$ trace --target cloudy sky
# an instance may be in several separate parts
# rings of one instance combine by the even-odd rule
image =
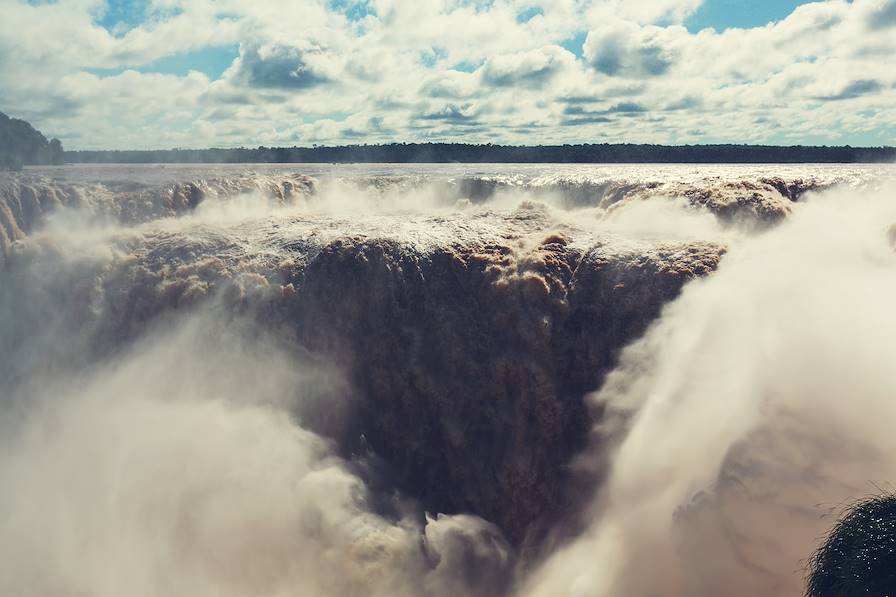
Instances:
[[[47,134],[60,137],[67,148],[144,148],[371,143],[387,141],[463,141],[526,144],[583,142],[896,144],[896,0],[831,0],[810,3],[793,0],[153,0],[0,0],[0,111],[29,120]]]

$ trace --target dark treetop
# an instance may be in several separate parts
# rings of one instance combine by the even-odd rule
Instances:
[[[38,164],[57,164],[63,162],[63,147],[58,139],[47,140],[43,134],[35,129],[27,121],[11,118],[0,112],[0,170],[7,169],[20,169],[23,165]]]

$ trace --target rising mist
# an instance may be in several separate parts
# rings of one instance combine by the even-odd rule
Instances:
[[[887,342],[896,331],[888,306],[895,291],[891,170],[887,168],[690,172],[641,168],[612,174],[552,169],[501,175],[456,176],[450,170],[352,174],[236,171],[184,179],[156,171],[126,173],[144,182],[115,183],[116,171],[12,174],[3,181],[3,269],[0,273],[0,451],[2,591],[18,595],[500,595],[793,595],[802,592],[805,563],[844,504],[891,482],[888,400],[896,381],[889,372]]]

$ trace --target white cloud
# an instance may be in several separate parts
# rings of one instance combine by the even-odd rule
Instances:
[[[659,76],[667,73],[679,57],[676,46],[680,40],[685,40],[689,35],[683,27],[640,26],[630,21],[620,21],[608,27],[603,27],[589,33],[584,46],[584,53],[589,62],[600,72],[611,76],[621,75],[630,77]]]
[[[540,88],[563,71],[574,67],[575,59],[573,54],[566,50],[557,46],[547,46],[535,50],[491,57],[485,63],[481,72],[483,82],[488,85],[498,87],[533,87]]]
[[[681,22],[685,17],[693,13],[705,0],[605,0],[601,2],[594,2],[589,10],[588,17],[592,24],[601,23],[609,17],[622,18],[636,22],[649,24],[661,21]]]
[[[497,0],[493,2],[380,0],[352,4],[354,13],[319,0],[297,3],[194,0],[155,0],[146,8],[147,21],[118,36],[97,24],[105,5],[95,0],[66,0],[33,6],[17,0],[0,0],[0,110],[30,119],[48,134],[60,136],[68,147],[106,147],[357,142],[367,130],[371,139],[405,141],[461,138],[473,141],[530,142],[534,126],[541,142],[595,141],[680,142],[743,141],[861,143],[896,126],[894,76],[886,66],[896,47],[896,4],[891,0],[830,0],[803,5],[785,20],[763,27],[690,33],[678,23],[699,6],[700,0],[629,1],[613,0]],[[154,60],[224,45],[239,46],[239,55],[222,76],[152,74]],[[583,47],[568,45],[578,35]]]

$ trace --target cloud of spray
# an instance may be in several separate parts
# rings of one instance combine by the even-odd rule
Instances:
[[[612,233],[623,237],[642,240],[719,241],[732,242],[741,236],[741,229],[735,225],[726,225],[705,208],[691,206],[685,199],[661,196],[648,200],[634,200],[617,203],[608,209],[599,208],[580,210],[576,213],[561,214],[572,222],[583,223],[583,215],[591,216],[593,224],[591,228],[597,231]]]
[[[410,502],[392,494],[371,469],[335,456],[340,450],[308,430],[304,419],[339,417],[352,399],[339,373],[259,328],[252,314],[237,316],[200,280],[189,282],[195,268],[182,271],[190,259],[223,257],[219,246],[246,243],[233,270],[252,275],[251,260],[271,249],[252,243],[272,228],[313,213],[359,217],[417,212],[422,222],[440,209],[488,217],[502,205],[455,205],[456,197],[434,184],[417,189],[358,190],[336,185],[287,205],[255,191],[225,198],[212,197],[180,216],[123,225],[100,210],[59,208],[16,245],[14,266],[4,272],[0,295],[0,467],[0,593],[32,597],[49,594],[213,596],[244,595],[502,595],[514,557],[497,528],[473,516],[425,516]],[[204,299],[175,315],[149,311],[146,317],[116,313],[124,304],[151,305],[161,301],[159,289],[177,282],[193,284]],[[524,190],[505,192],[508,212],[536,197]],[[639,217],[639,232],[669,218],[668,209],[653,217]],[[135,266],[148,249],[159,256],[144,260],[152,276]],[[559,225],[564,221],[559,206],[549,209]],[[218,289],[240,284],[237,272]],[[332,219],[333,234],[345,234],[338,220]],[[601,213],[586,214],[597,230]],[[495,216],[493,227],[506,226],[506,218]],[[631,220],[616,216],[623,230]],[[128,303],[125,295],[143,295]]]
[[[123,260],[121,236],[164,232],[174,221],[123,229],[65,213],[19,247],[16,267],[5,273],[0,294],[0,506],[0,594],[36,597],[45,595],[226,597],[252,595],[291,596],[496,594],[502,590],[513,554],[496,528],[472,516],[424,516],[413,503],[364,480],[376,481],[374,468],[338,457],[336,447],[303,427],[303,417],[316,408],[338,413],[349,389],[336,372],[258,327],[252,313],[236,316],[214,296],[197,308],[147,321],[135,340],[118,337],[115,351],[92,354],[91,322],[109,316],[95,286]],[[236,203],[221,210],[199,210],[193,223],[199,227],[239,224],[256,213]],[[85,285],[85,292],[59,293],[69,285]]]
[[[237,228],[253,238],[309,213],[351,216],[400,215],[463,211],[478,217],[538,201],[558,228],[628,239],[723,239],[735,245],[718,273],[689,287],[644,339],[631,347],[594,401],[606,409],[593,449],[581,462],[610,474],[587,514],[591,524],[581,539],[560,550],[519,585],[523,595],[792,595],[800,592],[802,565],[838,504],[892,478],[889,398],[896,387],[896,374],[888,368],[888,340],[895,336],[896,320],[889,307],[896,289],[896,263],[887,226],[896,216],[885,195],[861,198],[834,193],[814,197],[796,210],[791,221],[750,239],[682,200],[658,198],[576,210],[548,192],[503,190],[484,204],[462,203],[435,185],[378,192],[333,185],[285,206],[256,193],[202,203],[188,215],[126,227],[64,212],[15,248],[17,263],[0,286],[0,556],[0,593],[30,597],[50,594],[179,596],[502,595],[513,554],[491,524],[469,516],[428,517],[336,455],[336,448],[303,427],[303,414],[347,401],[338,374],[294,351],[212,302],[179,317],[140,321],[140,336],[98,362],[89,351],[84,323],[105,318],[96,283],[131,256],[120,254],[143,235],[167,235],[189,247],[160,245],[164,250],[217,252],[215,242]],[[247,258],[268,248],[247,246]],[[333,234],[345,234],[335,219]]]
[[[896,258],[890,226],[896,219],[892,190],[864,197],[838,190],[805,199],[790,220],[771,231],[737,243],[713,276],[690,284],[643,339],[631,346],[593,401],[607,409],[603,422],[594,432],[596,445],[582,466],[605,467],[609,476],[592,503],[584,536],[553,554],[519,592],[530,597],[553,596],[792,596],[803,592],[805,562],[844,504],[896,479],[896,438],[891,431],[896,415],[896,370],[892,365],[892,340],[896,335]]]
[[[26,398],[7,404],[0,419],[0,560],[0,593],[27,597],[54,594],[103,596],[354,595],[440,595],[498,589],[500,580],[478,577],[482,570],[500,571],[510,559],[509,550],[494,527],[472,517],[441,517],[423,521],[410,505],[393,496],[374,496],[323,439],[303,429],[283,406],[289,396],[298,401],[322,384],[317,372],[277,351],[271,343],[212,328],[218,324],[210,317],[195,315],[134,345],[125,355],[83,373],[28,383]]]

